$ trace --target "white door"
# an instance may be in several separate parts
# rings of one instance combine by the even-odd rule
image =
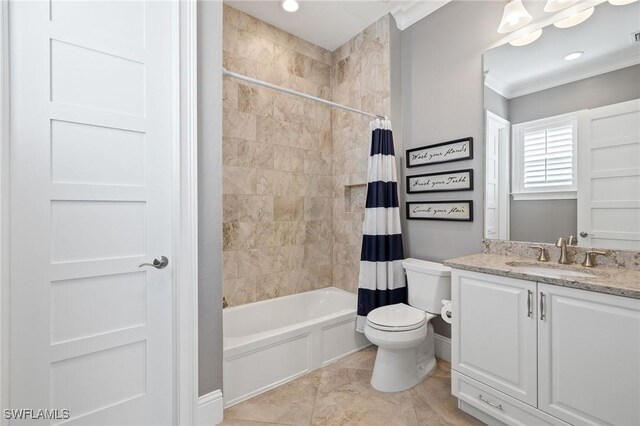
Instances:
[[[545,318],[539,321],[539,408],[544,411],[571,424],[582,425],[640,425],[640,300],[542,284],[538,284],[538,289],[544,300],[543,307]]]
[[[640,250],[640,99],[626,102],[589,110],[580,121],[578,139],[578,229],[580,246]]]
[[[537,399],[537,375],[536,344],[537,335],[535,291],[537,283],[473,272],[454,270],[452,274],[452,291],[453,311],[452,334],[452,368],[457,371],[535,407]]]
[[[486,132],[485,141],[486,145],[485,166],[485,238],[509,240],[509,170],[510,122],[487,110],[486,115]]]
[[[172,57],[173,6],[167,2],[147,1],[56,1],[10,2],[11,134],[11,196],[10,373],[9,397],[12,408],[69,410],[70,424],[151,425],[172,423],[172,263],[164,269],[138,266],[162,254],[171,259],[171,228]]]

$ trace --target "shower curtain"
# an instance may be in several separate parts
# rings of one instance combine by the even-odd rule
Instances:
[[[372,139],[368,167],[368,181],[358,288],[357,331],[363,332],[367,314],[372,310],[381,306],[406,302],[407,294],[405,276],[401,262],[404,258],[400,219],[396,164],[390,120],[378,120],[371,121]]]

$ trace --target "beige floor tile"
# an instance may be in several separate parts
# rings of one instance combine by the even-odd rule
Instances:
[[[321,369],[260,395],[231,407],[225,410],[225,419],[244,420],[291,425],[309,425],[316,395],[320,383]]]
[[[434,370],[435,374],[430,376],[409,391],[412,399],[419,425],[482,425],[483,423],[468,415],[457,408],[457,399],[451,395],[451,384],[450,375],[438,375],[443,371],[438,368]]]
[[[372,371],[374,364],[376,355],[377,347],[372,345],[362,350],[348,356],[324,368],[324,370],[332,370],[345,368]]]
[[[371,371],[359,369],[336,368],[332,369],[328,368],[323,371],[322,377],[313,414],[312,425],[365,425],[369,426],[382,425],[386,426],[401,425],[417,425],[417,419],[408,392],[392,393],[381,393],[371,387],[370,383]]]
[[[221,426],[287,426],[275,423],[269,423],[265,422],[253,421],[237,419],[232,419],[228,420],[224,420]]]
[[[408,426],[417,425],[440,426],[477,426],[483,423],[457,409],[457,400],[450,393],[450,363],[439,359],[437,366],[425,380],[410,390],[394,393],[381,393],[371,387],[370,380],[377,348],[371,346],[331,365],[263,394],[225,410],[225,426],[293,425],[298,426],[308,425],[321,426],[330,425],[361,426]]]

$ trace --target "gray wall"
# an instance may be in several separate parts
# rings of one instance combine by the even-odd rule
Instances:
[[[404,149],[470,136],[474,138],[474,160],[409,169],[404,168],[404,175],[473,167],[475,184],[474,192],[440,193],[436,194],[404,196],[409,201],[429,200],[470,199],[474,201],[474,221],[470,223],[404,220],[403,224],[406,255],[413,257],[436,261],[482,252],[483,224],[483,184],[484,179],[483,158],[484,147],[483,138],[483,88],[482,53],[502,37],[496,32],[505,4],[495,1],[455,1],[448,4],[404,31],[402,35],[402,95],[404,130]],[[448,336],[451,330],[442,323],[435,323],[436,332]]]
[[[198,282],[198,328],[199,338],[198,369],[199,379],[198,390],[200,396],[222,388],[222,362],[223,358],[222,333],[222,119],[222,2],[198,1],[198,201],[199,265]]]
[[[570,235],[577,236],[577,200],[546,200],[524,201],[512,201],[510,213],[510,240],[515,241],[538,242],[554,244],[559,237],[566,237]]]
[[[596,76],[522,96],[509,100],[509,110],[510,120],[512,124],[524,122],[585,109],[594,108],[640,98],[640,64]]]
[[[492,112],[505,119],[510,120],[509,101],[505,98],[490,88],[484,85],[484,108]]]
[[[403,182],[404,178],[402,174],[402,165],[404,161],[404,139],[403,116],[402,89],[402,32],[397,27],[393,17],[389,15],[390,59],[390,117],[392,124],[395,151],[398,168],[398,181]],[[400,210],[402,216],[404,213],[404,207],[401,202]]]

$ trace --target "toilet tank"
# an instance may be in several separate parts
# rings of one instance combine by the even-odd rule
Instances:
[[[409,305],[433,314],[440,314],[442,305],[440,300],[447,299],[451,299],[451,268],[439,263],[409,258],[402,261],[402,263],[407,275],[408,295],[408,303]]]

